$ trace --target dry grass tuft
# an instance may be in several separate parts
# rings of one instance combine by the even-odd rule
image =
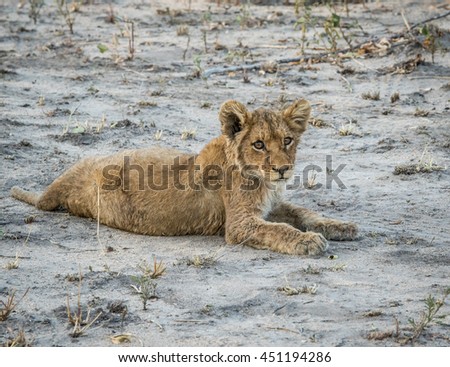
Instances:
[[[84,334],[98,319],[102,314],[100,311],[94,318],[91,318],[91,310],[88,306],[86,311],[84,311],[81,302],[81,289],[82,275],[80,270],[78,288],[77,305],[76,310],[72,311],[70,304],[69,295],[67,295],[66,302],[66,307],[67,315],[69,323],[74,326],[70,334],[74,339]]]
[[[15,296],[17,291],[15,290],[8,294],[6,301],[0,300],[0,322],[3,321],[7,320],[9,316],[16,307],[24,297],[25,297],[29,290],[29,287],[18,301],[15,301]]]
[[[5,267],[8,270],[18,269],[19,268],[19,264],[20,260],[19,254],[20,253],[16,252],[16,256],[15,256],[14,260],[11,261],[6,264]]]
[[[317,185],[317,172],[314,170],[308,172],[308,178],[306,183],[305,184],[305,188],[308,189],[314,189]]]
[[[414,111],[414,116],[419,117],[427,117],[429,115],[429,111],[419,108],[416,108],[415,113]]]
[[[181,137],[182,140],[194,139],[196,135],[196,130],[194,129],[189,130],[185,128],[182,132]]]
[[[155,256],[153,259],[153,266],[151,266],[148,262],[144,260],[141,264],[138,265],[138,269],[141,271],[143,276],[146,277],[153,279],[156,279],[160,277],[165,273],[166,269],[166,267],[162,260],[158,262]]]
[[[347,265],[343,264],[336,264],[335,266],[327,267],[321,267],[310,265],[309,265],[305,268],[302,269],[302,272],[306,274],[314,275],[318,275],[323,273],[324,272],[328,271],[329,272],[336,272],[345,271]]]
[[[218,253],[212,253],[214,254],[206,255],[194,255],[193,257],[186,259],[186,264],[189,266],[193,266],[199,268],[207,268],[212,266],[216,264],[219,258]]]
[[[315,127],[320,128],[326,127],[329,126],[327,123],[325,123],[323,119],[311,117],[308,121],[309,124]]]
[[[346,136],[355,135],[355,129],[353,124],[351,123],[346,123],[348,124],[344,124],[339,128],[339,132],[338,130],[340,136]]]
[[[391,103],[394,103],[400,100],[400,94],[399,92],[395,92],[391,95],[390,99]]]
[[[18,330],[16,334],[14,336],[14,333],[12,329],[8,328],[8,332],[12,335],[11,337],[7,339],[3,346],[6,347],[31,347],[32,341],[27,339],[27,338],[23,329]]]
[[[418,163],[398,165],[394,168],[394,175],[410,175],[420,173],[431,173],[437,171],[445,170],[445,167],[440,166],[434,163],[434,159],[432,155],[428,151],[426,146]]]
[[[380,92],[378,91],[371,91],[373,92],[368,91],[370,92],[365,92],[361,94],[361,97],[366,100],[372,100],[376,101],[380,100]]]
[[[189,35],[189,27],[186,25],[181,25],[177,27],[176,32],[177,36],[184,36]]]
[[[162,130],[158,130],[154,135],[154,139],[157,141],[161,140],[163,133],[163,131]]]
[[[298,287],[291,287],[291,286],[287,284],[287,285],[280,287],[277,288],[277,290],[289,296],[301,294],[309,294],[313,295],[316,294],[318,287],[316,284],[310,285],[306,285]]]

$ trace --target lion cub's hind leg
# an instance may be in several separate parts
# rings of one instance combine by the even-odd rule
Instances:
[[[59,196],[52,188],[51,184],[43,194],[39,194],[34,192],[27,191],[15,186],[11,190],[11,194],[14,198],[32,205],[41,210],[50,211],[54,210],[60,206],[60,201]]]

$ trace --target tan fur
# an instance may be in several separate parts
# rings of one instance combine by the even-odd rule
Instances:
[[[297,146],[301,135],[306,129],[310,111],[309,103],[304,100],[299,100],[282,111],[259,109],[251,112],[239,102],[229,101],[222,105],[219,115],[222,127],[222,135],[213,140],[197,155],[188,155],[174,150],[157,148],[124,151],[111,156],[86,158],[76,164],[53,182],[41,196],[15,187],[11,191],[12,196],[44,210],[53,210],[61,206],[75,215],[94,218],[98,217],[98,194],[100,203],[99,218],[102,224],[141,234],[170,236],[194,234],[209,235],[224,234],[227,243],[232,244],[242,243],[260,249],[268,249],[289,254],[314,255],[321,254],[327,247],[327,239],[350,240],[356,237],[357,229],[354,224],[324,218],[310,211],[282,201],[282,189],[287,178],[292,175]],[[258,141],[264,143],[264,149],[256,149]],[[161,191],[156,188],[160,185],[164,186]]]

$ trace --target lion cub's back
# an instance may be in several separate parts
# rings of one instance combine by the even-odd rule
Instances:
[[[100,218],[102,222],[110,226],[138,233],[156,235],[213,234],[220,232],[225,219],[223,204],[218,191],[210,192],[194,189],[189,183],[194,164],[195,156],[191,154],[187,154],[174,149],[160,148],[129,150],[120,152],[111,156],[94,158],[91,162],[95,169],[95,177],[90,176],[90,181],[102,179]],[[175,164],[182,167],[177,179],[173,168]],[[97,194],[91,191],[91,195],[97,198]]]

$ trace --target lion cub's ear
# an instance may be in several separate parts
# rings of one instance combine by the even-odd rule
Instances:
[[[243,129],[244,126],[248,120],[249,116],[249,113],[245,106],[239,102],[232,100],[223,103],[220,109],[219,115],[219,119],[221,123],[222,127],[222,133],[228,137],[228,138],[233,139],[234,135]]]
[[[308,101],[304,100],[305,99],[301,99],[296,101],[292,104],[283,110],[282,113],[283,118],[292,129],[300,134],[302,134],[306,129],[308,124],[309,116],[310,118],[311,107]]]

